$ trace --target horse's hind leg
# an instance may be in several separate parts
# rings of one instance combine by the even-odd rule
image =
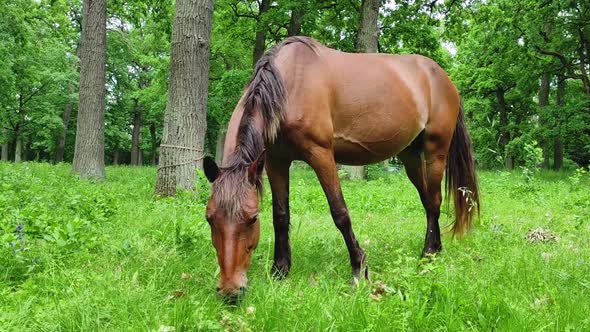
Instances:
[[[325,148],[316,147],[311,150],[311,154],[307,161],[315,171],[327,198],[333,219],[336,226],[340,231],[345,241],[349,253],[352,272],[353,282],[360,279],[362,265],[365,259],[365,254],[359,245],[352,228],[350,216],[342,193],[336,165],[333,150]],[[365,277],[369,278],[366,272]]]
[[[281,278],[286,277],[290,271],[291,263],[291,252],[289,240],[290,213],[289,210],[289,168],[291,164],[290,160],[275,159],[270,157],[266,164],[266,168],[272,192],[273,222],[275,237],[274,256],[274,260],[271,273],[274,277]]]
[[[446,153],[440,153],[444,149],[433,149],[433,145],[429,143],[429,138],[423,135],[416,141],[402,152],[398,156],[403,163],[408,177],[417,189],[426,212],[427,220],[427,225],[424,248],[423,247],[422,256],[436,254],[442,250],[439,221],[440,211],[440,206],[442,201],[441,188],[441,183],[445,168],[446,162]]]

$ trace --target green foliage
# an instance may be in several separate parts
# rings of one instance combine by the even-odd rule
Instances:
[[[525,164],[521,167],[524,180],[520,185],[521,192],[526,193],[530,193],[535,191],[538,189],[535,178],[539,171],[539,167],[543,160],[542,149],[538,147],[536,141],[532,141],[531,143],[524,143],[523,150]],[[515,140],[510,143],[517,141]]]
[[[84,252],[95,249],[100,243],[99,229],[115,214],[115,195],[109,192],[103,187],[92,184],[79,182],[76,178],[67,174],[66,167],[55,168],[45,164],[23,164],[15,166],[3,163],[0,166],[0,181],[2,192],[0,196],[0,260],[3,266],[9,267],[8,273],[1,275],[0,279],[9,280],[24,278],[46,260],[78,252]]]
[[[343,181],[343,189],[359,243],[366,250],[373,283],[363,282],[356,289],[349,286],[350,271],[345,243],[332,221],[323,191],[310,168],[296,163],[291,178],[291,240],[294,266],[288,279],[278,281],[269,276],[274,242],[270,191],[267,184],[261,212],[261,238],[248,275],[250,285],[242,304],[234,308],[225,306],[215,293],[218,267],[209,228],[204,218],[204,199],[184,191],[174,199],[153,198],[155,168],[108,167],[106,183],[81,182],[70,175],[68,165],[27,164],[15,165],[0,163],[0,225],[10,225],[0,229],[2,252],[0,256],[0,330],[160,330],[169,326],[178,330],[388,330],[393,326],[401,330],[529,331],[551,327],[575,330],[588,330],[590,266],[586,240],[590,235],[589,176],[581,170],[576,173],[539,172],[534,175],[539,190],[525,196],[515,190],[524,179],[519,173],[481,172],[480,182],[484,198],[481,220],[473,233],[460,240],[445,234],[443,240],[444,251],[430,262],[420,261],[425,225],[424,211],[415,189],[402,172],[391,173],[370,181]],[[67,225],[77,218],[89,222],[90,228],[77,228],[76,238],[90,243],[71,242],[68,246],[29,232],[36,221],[67,233]],[[531,242],[526,239],[530,229],[546,228],[560,240]],[[18,241],[17,220],[23,221],[23,244]],[[441,225],[448,223],[443,209]],[[538,155],[531,143],[531,155]],[[201,177],[199,186],[207,186]]]
[[[63,1],[36,1],[19,0],[15,1],[1,1],[0,10],[3,14],[0,23],[0,58],[3,64],[0,74],[0,81],[3,90],[0,94],[0,120],[4,142],[14,142],[19,139],[30,143],[34,150],[46,155],[53,155],[56,137],[63,129],[61,115],[69,96],[67,88],[69,84],[76,84],[76,75],[74,70],[77,60],[71,51],[71,44],[75,38],[75,32],[68,18],[68,5]]]
[[[588,68],[584,72],[579,64],[588,62],[588,30],[584,23],[588,21],[590,10],[583,1],[539,1],[482,0],[466,1],[389,0],[381,2],[379,49],[381,53],[417,53],[433,58],[450,73],[462,95],[479,167],[504,168],[511,159],[516,167],[525,165],[524,142],[538,141],[550,166],[556,140],[561,139],[564,146],[564,166],[574,168],[590,164],[590,104]],[[66,161],[72,158],[77,105],[78,60],[77,56],[82,10],[80,0],[17,0],[0,2],[0,57],[4,64],[0,69],[0,124],[0,143],[7,143],[13,159],[17,140],[22,141],[25,159],[53,160],[58,139],[66,125],[61,118],[67,105],[72,105],[73,112],[66,135]],[[174,7],[173,1],[108,1],[109,24],[107,50],[107,100],[105,138],[107,162],[116,154],[122,163],[128,162],[134,113],[139,110],[142,116],[141,151],[154,153],[162,136],[163,116],[167,101],[170,39]],[[256,31],[265,28],[267,49],[285,38],[294,13],[301,13],[302,33],[336,49],[354,52],[362,1],[327,1],[295,0],[273,1],[267,13],[259,14],[259,0],[220,0],[215,2],[213,28],[211,42],[209,104],[206,150],[214,152],[218,132],[225,127],[250,76]],[[543,74],[550,74],[549,106],[539,107],[539,81]],[[556,93],[558,76],[565,79],[565,94],[558,106]]]
[[[575,170],[573,175],[569,176],[570,186],[570,187],[572,191],[577,190],[575,191],[582,189],[582,184],[584,179],[587,179],[590,169],[586,171],[586,169],[581,167]]]

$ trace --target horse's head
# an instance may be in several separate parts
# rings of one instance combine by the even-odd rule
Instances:
[[[229,168],[219,168],[213,160],[209,158],[204,159],[204,173],[212,184],[212,193],[206,209],[206,217],[211,229],[213,246],[215,247],[220,268],[220,277],[217,289],[219,294],[231,302],[236,301],[247,285],[247,278],[246,274],[250,265],[251,256],[258,243],[260,234],[259,213],[259,194],[262,188],[262,179],[261,175],[264,163],[264,157],[262,155],[249,165],[239,164]]]

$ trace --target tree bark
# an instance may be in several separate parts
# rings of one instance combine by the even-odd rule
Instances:
[[[554,153],[553,157],[554,163],[553,167],[555,171],[563,169],[564,151],[564,146],[563,141],[561,135],[561,125],[562,127],[560,112],[556,112],[557,116],[558,116],[557,123],[558,134],[554,137]],[[556,97],[556,105],[560,107],[565,106],[565,93],[566,83],[565,78],[562,74],[558,75],[558,79]]]
[[[7,129],[3,129],[4,137],[4,142],[1,146],[1,151],[0,160],[3,161],[8,161],[9,159],[9,148],[8,131]]]
[[[80,71],[79,106],[73,166],[73,172],[79,172],[81,178],[89,178],[104,179],[104,119],[105,97],[105,71],[106,49],[106,0],[83,0],[83,23],[80,44]]]
[[[132,135],[130,163],[133,166],[137,166],[141,165],[140,158],[141,153],[140,144],[141,134],[142,118],[141,109],[139,103],[136,98],[134,101],[134,115]]]
[[[113,165],[118,165],[119,163],[120,153],[118,149],[115,149],[113,153],[112,161]]]
[[[223,157],[224,145],[226,137],[226,129],[220,129],[218,132],[216,146],[216,162],[218,165],[222,165]]]
[[[0,160],[3,161],[8,161],[8,150],[9,148],[8,143],[3,143],[1,147],[1,155]]]
[[[14,162],[19,164],[22,160],[23,152],[23,145],[20,128],[16,127],[18,128],[15,131],[15,151]]]
[[[266,37],[267,27],[263,23],[263,16],[270,8],[271,0],[263,0],[260,4],[258,17],[257,18],[257,28],[255,40],[255,44],[253,52],[253,66],[254,68],[257,62],[264,53],[266,46]]]
[[[538,98],[539,98],[539,108],[542,110],[544,107],[549,106],[550,84],[551,74],[545,71],[541,77],[541,81]],[[549,139],[546,137],[541,141],[543,153],[543,168],[548,169],[549,167],[549,163],[550,143]],[[546,126],[545,121],[541,121],[541,126]]]
[[[66,137],[72,111],[73,107],[71,98],[69,97],[63,113],[62,118],[64,128],[60,134],[56,146],[56,151],[55,162],[58,163],[62,162],[64,158],[65,146]],[[69,83],[69,91],[71,95],[74,91],[74,85]]]
[[[151,146],[151,165],[156,165],[157,163],[157,149],[158,145],[156,133],[156,125],[153,123],[151,123],[150,126]]]
[[[300,4],[298,7],[292,10],[289,25],[287,31],[288,29],[288,36],[297,36],[301,35],[303,19],[305,14],[304,9],[303,9]]]
[[[506,151],[507,146],[510,141],[510,134],[508,128],[508,108],[506,104],[505,97],[505,90],[501,87],[496,88],[496,95],[498,103],[499,116],[500,120],[500,139],[499,141],[502,148]],[[506,152],[505,155],[505,166],[508,170],[512,170],[514,166],[513,156],[512,156]]]
[[[379,30],[378,23],[380,3],[380,0],[363,0],[362,3],[360,19],[360,26],[357,38],[357,51],[367,53],[376,53],[378,49]]]
[[[202,168],[202,160],[206,128],[211,23],[213,8],[213,0],[177,0],[173,27],[168,97],[157,178],[156,189],[156,194],[163,196],[174,196],[177,188],[193,190],[195,181],[195,168]]]
[[[359,30],[357,37],[357,41],[356,45],[358,53],[378,53],[378,48],[379,30],[378,23],[380,3],[380,0],[363,0],[361,10]],[[366,166],[345,166],[351,180],[362,179],[366,178],[367,172]]]

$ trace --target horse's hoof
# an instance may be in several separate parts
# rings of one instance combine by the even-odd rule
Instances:
[[[290,271],[290,266],[288,265],[277,264],[273,264],[271,271],[271,275],[277,280],[281,280],[287,277]]]
[[[370,283],[371,281],[369,271],[368,265],[365,265],[365,269],[364,274],[365,280],[366,280]]]
[[[431,259],[437,256],[437,254],[441,252],[442,251],[442,247],[437,247],[439,248],[424,248],[424,250],[422,252],[421,257],[424,258]]]
[[[370,282],[369,271],[368,266],[364,265],[363,268],[362,273],[363,271],[363,277],[361,277],[361,271],[353,272],[353,274],[350,283],[351,287],[358,287],[360,283],[361,283],[363,279],[369,282]]]

